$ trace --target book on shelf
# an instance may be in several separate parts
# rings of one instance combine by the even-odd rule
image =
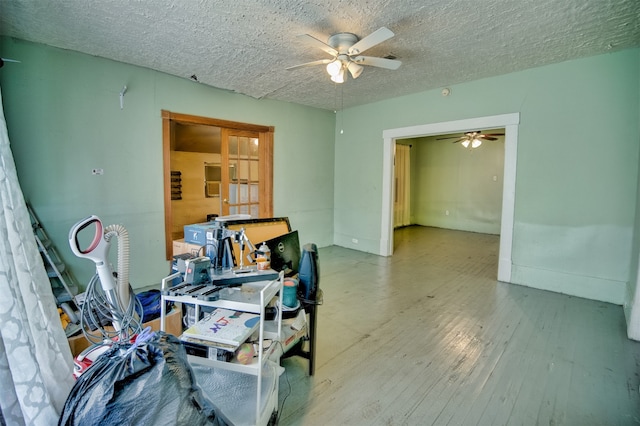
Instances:
[[[184,338],[192,338],[230,345],[236,348],[247,340],[259,326],[260,316],[257,314],[221,308],[217,308],[183,332]]]

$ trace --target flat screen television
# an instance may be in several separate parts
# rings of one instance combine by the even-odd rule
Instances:
[[[298,273],[299,264],[301,255],[299,242],[298,231],[296,230],[265,241],[271,252],[270,265],[272,269],[279,272],[284,270],[284,274],[287,278]]]

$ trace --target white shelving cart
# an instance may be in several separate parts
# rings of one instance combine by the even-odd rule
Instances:
[[[224,288],[219,293],[219,299],[211,301],[204,301],[188,295],[167,295],[168,283],[180,276],[179,272],[162,279],[161,330],[165,330],[166,302],[171,301],[180,303],[194,306],[195,318],[199,318],[199,310],[204,306],[260,314],[258,332],[257,355],[251,364],[245,365],[231,361],[227,362],[210,358],[188,355],[188,359],[203,393],[215,405],[236,425],[267,425],[277,416],[278,404],[279,375],[282,370],[279,364],[279,359],[282,352],[282,313],[278,308],[275,319],[266,320],[266,306],[282,293],[283,273],[281,272],[277,279],[269,281],[258,281],[245,283],[241,286]]]

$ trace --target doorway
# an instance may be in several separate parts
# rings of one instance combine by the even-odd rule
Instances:
[[[508,114],[467,119],[385,130],[383,132],[383,174],[382,197],[380,255],[391,256],[393,252],[394,161],[394,156],[396,140],[403,139],[495,128],[505,128],[505,134],[504,181],[503,188],[498,271],[498,280],[510,283],[511,277],[513,227],[514,223],[515,190],[517,148],[517,141],[519,118],[519,113]]]
[[[402,226],[410,224],[479,233],[500,235],[504,162],[504,128],[482,130],[486,136],[475,139],[475,145],[461,139],[462,133],[430,136],[417,138],[396,140],[394,203],[394,226],[398,228],[403,210],[398,207],[399,201],[405,199],[410,201],[410,205],[404,207],[410,211],[411,222],[400,223]],[[410,148],[411,156],[411,169],[405,186],[402,177],[403,164],[401,148]],[[410,187],[410,195],[404,198],[401,193],[405,187]]]
[[[176,113],[162,110],[163,134],[164,190],[166,258],[170,260],[173,254],[173,242],[182,238],[184,225],[208,221],[210,217],[234,214],[247,214],[254,218],[271,217],[273,208],[272,192],[273,170],[273,127],[249,124]]]

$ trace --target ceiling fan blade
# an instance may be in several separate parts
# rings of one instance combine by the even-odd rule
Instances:
[[[502,133],[492,133],[488,134],[482,134],[479,136],[503,136],[506,134]]]
[[[291,70],[303,67],[328,64],[334,60],[332,59],[321,59],[323,60],[318,60],[310,62],[300,64],[296,65],[286,68],[286,70]]]
[[[482,139],[492,141],[498,140],[498,138],[490,136],[486,136],[485,134],[485,136],[481,135],[482,136],[478,136]]]
[[[348,51],[349,55],[358,55],[363,52],[374,46],[383,42],[393,37],[394,33],[386,27],[382,27],[377,30],[355,43]]]
[[[307,44],[318,48],[335,57],[338,55],[338,51],[332,47],[318,39],[308,34],[297,35],[298,39]]]
[[[393,70],[397,70],[401,66],[402,62],[398,60],[389,59],[376,57],[364,56],[359,56],[354,59],[357,64],[371,66]]]

